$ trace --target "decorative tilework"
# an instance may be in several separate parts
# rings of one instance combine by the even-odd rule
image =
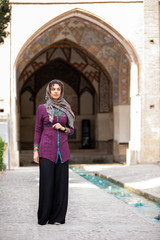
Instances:
[[[112,68],[111,75],[112,80],[113,78],[113,99],[114,105],[118,105],[119,103],[119,73],[116,69]]]
[[[127,53],[122,45],[111,34],[92,22],[74,16],[65,20],[58,24],[54,25],[54,23],[33,41],[29,44],[19,58],[17,66],[17,73],[19,80],[25,82],[28,77],[36,70],[44,64],[48,63],[49,61],[61,56],[66,61],[70,63],[87,77],[91,83],[95,80],[99,82],[99,74],[101,71],[101,64],[111,77],[113,85],[113,93],[114,105],[123,104],[129,104],[129,76],[130,66]],[[37,57],[32,63],[32,59],[45,49],[49,48],[49,49],[45,51],[44,58],[39,61]],[[74,52],[79,56],[77,59],[73,53]],[[100,63],[99,67],[93,59]],[[58,50],[58,56],[56,56],[56,51],[53,50]],[[59,45],[62,40],[63,42],[62,46]],[[30,66],[26,67],[30,61]],[[51,44],[54,48],[50,48]]]
[[[130,69],[129,62],[125,55],[123,53],[122,58],[120,68],[119,87],[119,97],[120,95],[119,104],[125,105],[123,104],[128,104],[129,102],[129,81],[128,81],[130,73]]]
[[[109,85],[109,81],[103,72],[102,74],[101,72],[100,81],[100,112],[102,113],[109,112],[110,110],[109,102],[110,90]]]

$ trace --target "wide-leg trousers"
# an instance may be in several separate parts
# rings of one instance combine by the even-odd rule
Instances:
[[[40,176],[39,183],[39,203],[37,215],[38,215],[38,224],[43,225],[47,223],[52,224],[56,222],[58,222],[62,224],[65,223],[65,218],[67,210],[68,202],[68,161],[64,162],[66,163],[61,163],[60,158],[57,163],[54,163],[48,159],[40,158],[39,161],[39,178]]]

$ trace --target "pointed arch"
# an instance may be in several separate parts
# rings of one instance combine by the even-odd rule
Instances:
[[[114,88],[113,96],[115,100],[115,105],[124,104],[129,104],[130,73],[131,66],[134,62],[134,65],[138,66],[138,59],[134,50],[130,43],[124,39],[122,35],[115,30],[112,26],[102,19],[96,16],[89,12],[76,8],[60,15],[50,21],[44,25],[31,36],[24,45],[20,51],[18,55],[15,63],[16,69],[16,79],[19,80],[22,73],[27,66],[35,59],[43,52],[48,49],[53,47],[56,42],[64,41],[69,41],[76,44],[76,45],[85,50],[92,55],[93,55],[109,74],[111,76]],[[25,78],[27,79],[30,73],[45,63],[40,60],[39,62],[33,62],[25,77],[20,85],[24,85]]]
[[[75,8],[75,9],[70,10],[54,18],[45,24],[34,33],[25,43],[18,54],[15,62],[15,66],[19,65],[20,61],[20,58],[24,55],[25,51],[27,53],[26,49],[36,41],[36,39],[40,37],[43,33],[52,28],[58,24],[62,24],[64,22],[68,19],[74,18],[86,20],[87,22],[91,22],[112,35],[126,50],[127,53],[128,51],[128,56],[130,60],[136,63],[138,63],[138,58],[134,49],[131,43],[128,41],[117,31],[108,23],[104,20],[98,16],[85,10],[79,8]],[[32,57],[32,54],[29,50],[28,55],[28,57],[30,52],[30,57]],[[68,33],[64,33],[64,35],[66,34]],[[79,34],[78,37],[80,36]]]

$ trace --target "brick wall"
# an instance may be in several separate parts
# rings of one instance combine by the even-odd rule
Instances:
[[[144,0],[144,59],[143,66],[144,74],[140,84],[141,102],[141,162],[156,162],[159,160],[160,146],[160,110],[160,83],[159,50],[160,43],[159,42],[159,0]]]

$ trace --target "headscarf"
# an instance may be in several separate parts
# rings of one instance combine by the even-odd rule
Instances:
[[[68,124],[72,129],[74,126],[74,122],[75,116],[72,110],[71,111],[71,107],[67,101],[63,98],[64,94],[64,86],[62,82],[60,80],[54,79],[55,80],[51,80],[47,86],[46,90],[46,94],[45,98],[46,102],[45,106],[48,114],[49,114],[49,121],[52,123],[54,119],[55,111],[54,107],[55,108],[61,110],[61,111],[66,113],[68,120]],[[61,94],[59,99],[55,101],[51,96],[50,93],[51,87],[53,84],[57,84],[61,86]]]

